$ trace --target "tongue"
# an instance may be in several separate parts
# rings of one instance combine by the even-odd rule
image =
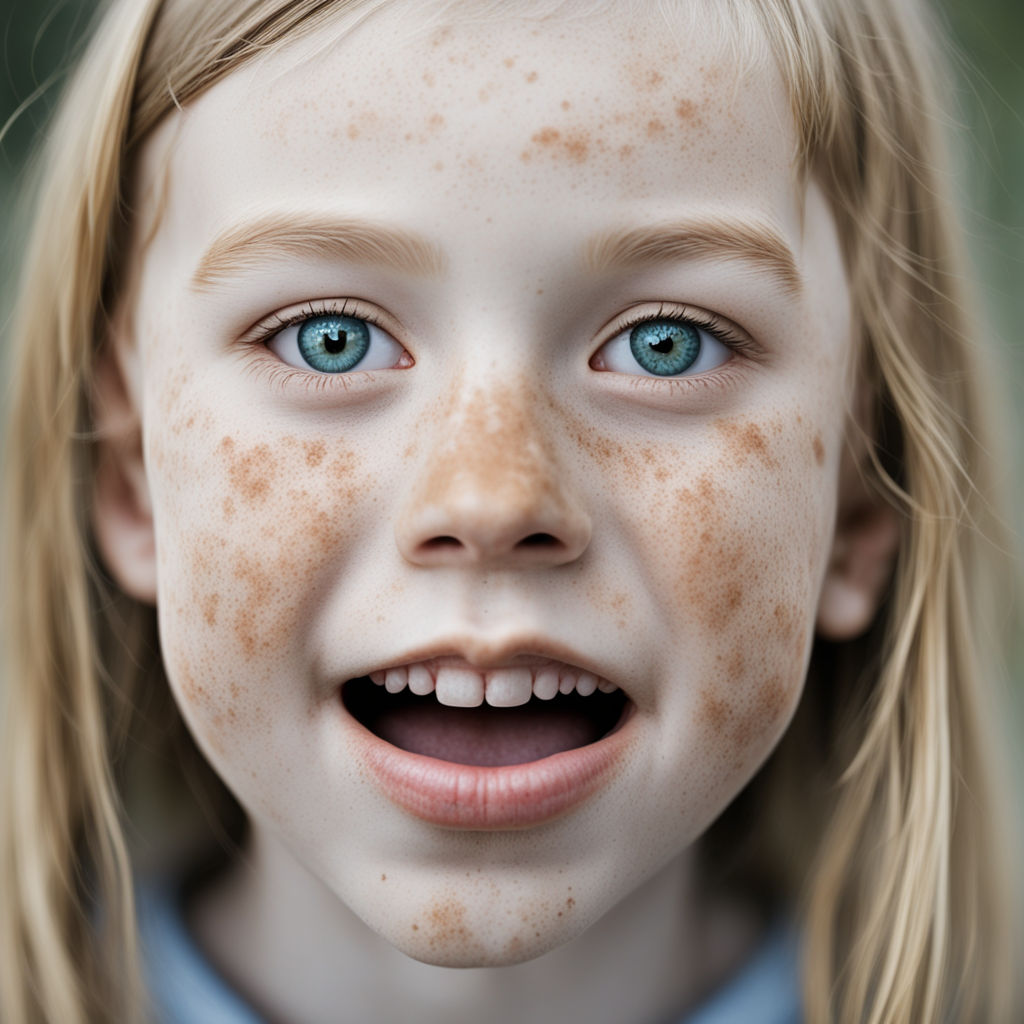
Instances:
[[[383,739],[407,751],[461,764],[487,766],[523,764],[596,741],[605,731],[584,711],[574,707],[559,707],[534,701],[516,708],[451,708],[430,700],[419,700],[414,703],[397,702],[380,710],[373,724],[373,731]]]

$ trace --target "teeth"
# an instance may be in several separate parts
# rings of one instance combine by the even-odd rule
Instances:
[[[526,704],[533,697],[546,701],[551,700],[559,693],[566,695],[575,692],[586,698],[596,691],[611,693],[619,690],[616,685],[589,672],[550,665],[535,670],[527,667],[497,669],[482,673],[470,668],[442,665],[436,669],[436,678],[425,663],[372,671],[369,676],[373,683],[386,689],[388,693],[397,694],[407,687],[414,695],[423,696],[435,693],[439,703],[453,707],[477,707],[485,702],[494,707],[514,707]]]
[[[484,678],[474,670],[442,665],[437,671],[436,686],[436,696],[439,703],[453,707],[476,707],[484,702]]]
[[[559,670],[552,666],[547,666],[538,671],[533,684],[533,694],[541,700],[552,700],[559,691]]]
[[[385,676],[385,689],[392,694],[400,692],[406,687],[408,680],[408,671],[406,667],[393,668],[388,669]]]
[[[435,687],[435,682],[429,670],[423,664],[417,664],[410,667],[408,671],[408,685],[413,694],[421,696],[428,694],[434,691]]]
[[[494,670],[488,673],[485,693],[487,704],[496,707],[513,707],[525,704],[529,701],[532,694],[532,671],[526,667]]]

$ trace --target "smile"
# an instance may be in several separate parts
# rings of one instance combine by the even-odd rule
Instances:
[[[345,683],[341,698],[365,763],[388,797],[419,818],[450,827],[486,829],[524,827],[547,821],[577,806],[613,775],[624,745],[623,728],[632,716],[633,704],[617,685],[583,669],[550,659],[480,670],[460,657],[440,657],[375,671]]]

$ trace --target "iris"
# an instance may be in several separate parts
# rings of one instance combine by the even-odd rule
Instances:
[[[368,324],[360,319],[341,315],[331,314],[313,317],[301,323],[298,332],[298,348],[304,360],[315,370],[326,373],[341,373],[351,370],[363,359],[370,347],[370,333]]]
[[[690,324],[676,320],[659,319],[642,323],[633,328],[630,334],[630,349],[637,362],[650,373],[660,376],[669,376],[679,374],[692,366],[700,354],[701,343],[699,330]]]

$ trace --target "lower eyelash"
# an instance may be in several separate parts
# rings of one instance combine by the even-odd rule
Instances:
[[[733,359],[715,369],[691,376],[675,377],[664,377],[636,375],[619,375],[627,378],[629,387],[633,389],[649,391],[664,395],[666,391],[677,392],[690,392],[712,388],[720,389],[739,382],[741,377]]]
[[[300,386],[308,392],[321,392],[339,387],[346,389],[352,385],[355,374],[319,374],[295,368],[276,360],[268,350],[266,359],[258,359],[246,364],[245,370],[254,379],[266,385],[269,389],[282,391]],[[362,377],[369,375],[370,371],[363,371]]]

